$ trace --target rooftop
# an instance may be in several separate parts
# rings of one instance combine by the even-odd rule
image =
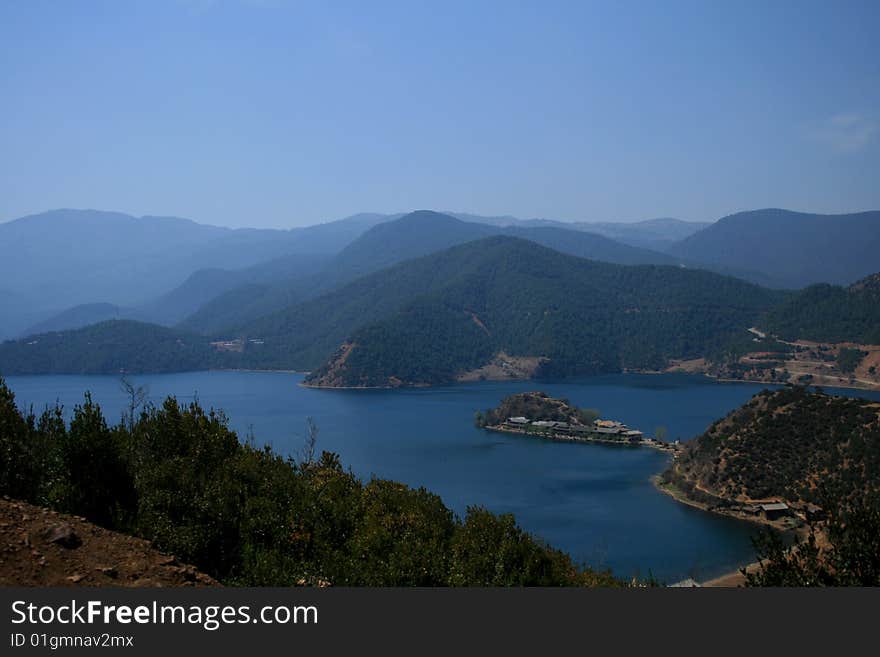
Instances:
[[[763,511],[782,511],[790,509],[787,504],[783,502],[776,502],[774,503],[764,503],[759,505]]]

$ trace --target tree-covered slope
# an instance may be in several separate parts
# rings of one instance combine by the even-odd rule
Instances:
[[[438,253],[404,262],[360,278],[333,291],[242,326],[238,333],[261,339],[264,344],[248,348],[240,358],[250,367],[285,367],[295,369],[311,369],[320,365],[357,328],[390,316],[406,305],[466,278],[480,267],[486,256],[481,251],[481,241],[467,243]]]
[[[401,301],[397,309],[386,308],[378,322],[363,316],[358,329],[347,333],[347,346],[313,375],[311,382],[320,385],[368,385],[423,384],[449,381],[465,371],[484,365],[499,350],[515,356],[540,356],[546,358],[539,373],[550,377],[618,371],[622,368],[659,368],[671,358],[701,357],[721,349],[776,301],[777,293],[734,279],[703,271],[660,266],[620,266],[566,256],[527,241],[508,237],[492,237],[400,266],[392,277],[406,281],[415,272],[432,275],[447,268],[455,275],[434,279],[415,300]],[[369,299],[361,296],[361,301],[369,309]]]
[[[155,325],[127,320],[110,320],[78,329],[34,335],[22,340],[0,343],[0,375],[59,373],[86,374],[103,374],[125,372],[169,372],[202,369],[222,365],[222,356],[215,352],[205,338]]]
[[[813,285],[796,294],[772,310],[761,321],[761,328],[787,340],[800,339],[827,342],[853,342],[865,344],[880,344],[880,274],[874,274],[846,288],[825,284]]]
[[[465,222],[441,213],[425,210],[410,213],[399,219],[378,225],[367,231],[338,254],[330,268],[337,280],[350,280],[406,260],[422,256],[496,233],[498,229],[485,225]]]
[[[763,274],[780,287],[799,288],[815,283],[847,285],[876,271],[880,246],[880,211],[833,215],[810,214],[778,209],[764,209],[730,215],[673,245],[667,251],[673,255],[697,262]]]
[[[0,351],[0,372],[164,371],[216,367],[243,367],[310,370],[321,366],[344,342],[356,342],[336,384],[383,385],[395,380],[405,383],[432,383],[451,380],[466,370],[481,366],[501,350],[513,356],[538,356],[546,358],[539,373],[546,376],[562,376],[665,366],[668,359],[703,356],[719,351],[773,304],[779,294],[745,282],[704,271],[665,266],[621,266],[568,256],[522,239],[496,235],[402,263],[360,278],[336,290],[239,327],[231,337],[245,338],[242,351],[216,353],[205,338],[134,322],[112,322],[71,332],[63,332],[3,345]]]
[[[263,289],[255,289],[251,281],[216,297],[183,321],[180,328],[205,333],[214,333],[238,329],[257,319],[290,306],[294,301],[316,297],[364,276],[401,262],[434,253],[457,245],[495,235],[505,234],[526,239],[570,255],[623,264],[675,264],[679,261],[672,256],[626,245],[596,234],[557,227],[503,227],[463,221],[443,213],[421,210],[372,227],[323,266],[295,276],[280,276],[274,280],[262,280]]]
[[[792,503],[807,502],[822,504],[825,497],[839,502],[880,490],[880,404],[862,399],[836,397],[798,387],[791,387],[780,390],[761,392],[743,406],[712,425],[707,432],[689,443],[664,476],[685,492],[698,490],[723,500],[742,501],[778,498]]]
[[[214,269],[199,270],[189,277],[184,283],[156,299],[133,310],[132,318],[167,325],[175,325],[190,317],[207,311],[212,307],[222,312],[221,308],[242,310],[241,300],[247,298],[247,302],[253,302],[263,295],[251,293],[246,297],[239,294],[242,289],[254,289],[256,285],[264,289],[274,285],[276,281],[301,281],[324,266],[333,256],[310,253],[293,253],[238,270]],[[288,306],[305,296],[299,286],[282,287],[287,294],[281,299]],[[179,327],[185,330],[190,328],[185,322]],[[235,299],[236,303],[229,305],[229,299]],[[237,315],[232,315],[234,322]]]

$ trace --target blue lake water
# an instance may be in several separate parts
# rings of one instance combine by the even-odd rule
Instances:
[[[317,449],[337,452],[358,475],[390,478],[437,492],[459,515],[471,504],[480,504],[496,512],[512,512],[524,528],[571,554],[579,562],[608,567],[621,576],[652,574],[669,582],[691,576],[702,580],[731,570],[754,558],[750,539],[758,527],[687,507],[658,492],[648,479],[665,468],[669,456],[649,448],[563,443],[483,431],[473,427],[473,412],[495,406],[507,394],[538,389],[581,406],[599,409],[604,417],[617,419],[652,435],[657,426],[667,427],[669,439],[691,440],[713,422],[746,401],[765,386],[735,383],[718,383],[702,377],[682,375],[611,375],[557,383],[489,382],[425,389],[349,391],[314,390],[298,386],[302,375],[287,373],[238,372],[200,372],[134,377],[134,384],[148,386],[151,400],[158,403],[169,394],[186,401],[196,395],[203,405],[223,409],[242,437],[252,430],[258,444],[267,443],[281,453],[296,454],[303,444],[306,418],[312,416],[320,428]],[[20,405],[40,408],[59,400],[69,412],[88,389],[111,421],[119,418],[126,403],[117,378],[109,376],[35,376],[7,378]],[[828,390],[880,400],[880,393]]]

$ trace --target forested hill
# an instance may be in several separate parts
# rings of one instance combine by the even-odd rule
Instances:
[[[121,372],[169,372],[206,369],[228,364],[223,355],[212,349],[207,338],[170,329],[156,325],[128,320],[110,320],[79,329],[35,335],[23,340],[0,343],[0,373],[21,375],[55,373],[86,374],[117,374]]]
[[[699,357],[719,352],[777,300],[779,294],[742,281],[704,271],[662,266],[621,266],[570,257],[523,240],[507,237],[492,237],[403,265],[387,275],[407,286],[420,276],[427,279],[414,287],[425,292],[377,321],[367,322],[347,335],[346,345],[309,379],[314,385],[369,386],[445,383],[470,370],[483,366],[500,352],[516,356],[543,357],[538,376],[566,376],[619,371],[623,368],[663,368],[671,358]],[[369,301],[360,295],[361,302],[370,308]]]
[[[400,383],[433,383],[449,381],[465,371],[484,365],[502,350],[513,356],[543,356],[539,376],[562,376],[665,366],[668,359],[704,356],[722,351],[734,336],[738,336],[779,299],[780,293],[710,272],[655,265],[627,266],[604,263],[568,256],[522,239],[497,235],[408,261],[361,278],[332,292],[241,327],[235,334],[216,337],[240,339],[239,349],[215,351],[207,338],[135,322],[109,322],[79,330],[54,333],[0,345],[0,372],[6,374],[76,372],[161,371],[220,367],[312,370],[327,362],[342,343],[353,340],[356,344],[334,384],[387,385],[395,376]]]
[[[880,344],[880,272],[861,280],[846,288],[825,284],[821,284],[808,287],[769,312],[761,324],[762,329],[788,340],[802,339],[826,342],[853,342],[865,344]]]
[[[600,235],[563,226],[508,226],[502,227],[464,221],[449,215],[427,210],[420,210],[371,228],[345,248],[336,258],[331,268],[348,278],[355,278],[354,274],[368,273],[399,262],[439,251],[467,242],[495,235],[507,235],[529,240],[569,255],[620,264],[678,264],[679,260],[673,256],[624,244]]]
[[[668,252],[679,257],[716,266],[737,268],[744,271],[761,272],[756,282],[790,288],[799,288],[815,283],[850,284],[877,270],[880,247],[880,211],[833,215],[809,214],[780,209],[765,209],[738,213],[726,217],[670,247]]]
[[[463,221],[449,215],[427,210],[420,210],[370,228],[329,261],[308,275],[282,278],[259,287],[250,284],[231,288],[206,304],[182,323],[181,328],[203,333],[221,332],[246,326],[251,322],[293,305],[294,300],[302,301],[325,294],[361,277],[405,261],[438,252],[448,248],[494,235],[506,234],[526,239],[569,255],[620,264],[678,264],[679,260],[673,256],[623,244],[596,234],[557,226],[547,227],[503,227]]]
[[[783,499],[790,503],[809,502],[822,505],[824,494],[836,503],[880,489],[880,404],[862,399],[836,397],[798,387],[790,387],[781,390],[761,392],[742,407],[712,425],[705,434],[690,442],[663,477],[690,495],[696,488],[722,500],[744,502],[767,499]]]

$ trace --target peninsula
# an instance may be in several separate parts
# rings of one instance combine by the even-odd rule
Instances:
[[[835,396],[797,386],[791,386],[778,390],[761,392],[744,405],[711,425],[704,434],[687,443],[667,470],[654,480],[658,488],[682,502],[706,510],[784,529],[796,529],[825,515],[830,510],[851,501],[876,495],[880,488],[876,466],[880,452],[880,404],[868,400]]]

